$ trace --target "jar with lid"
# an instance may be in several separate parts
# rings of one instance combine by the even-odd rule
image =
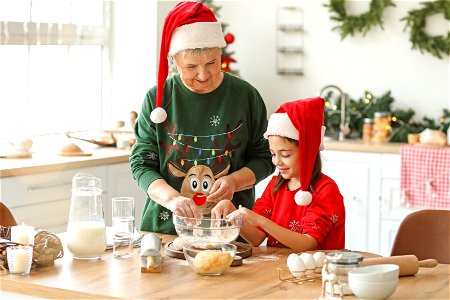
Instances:
[[[391,116],[389,112],[375,112],[374,114],[373,135],[373,141],[379,143],[388,141],[389,136],[391,132],[391,128],[390,124],[391,120]]]
[[[72,253],[74,258],[79,259],[94,259],[101,258],[101,255],[104,254],[106,247],[106,229],[104,217],[102,198],[101,180],[90,174],[79,173],[73,176],[72,185],[72,194],[68,221],[67,234],[67,248]]]
[[[356,268],[360,267],[363,257],[361,254],[350,252],[329,252],[325,254],[325,258],[329,263],[328,267],[330,272],[332,272],[337,275],[339,282],[340,286],[335,285],[334,290],[335,294],[340,292],[341,288],[344,295],[349,295],[353,294],[349,286],[348,277],[348,273],[352,270]]]
[[[364,118],[363,122],[362,133],[362,138],[363,142],[368,143],[372,142],[373,134],[373,119],[369,118]]]

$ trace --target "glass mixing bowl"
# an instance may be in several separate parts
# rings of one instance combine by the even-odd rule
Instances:
[[[241,227],[243,222],[243,218],[236,218],[232,220],[220,219],[211,219],[210,217],[196,218],[189,218],[183,217],[173,214],[173,223],[178,236],[182,238],[186,244],[189,243],[199,242],[212,243],[229,243],[235,240],[239,235]]]
[[[231,244],[209,243],[201,243],[193,243],[184,245],[183,249],[184,255],[190,266],[197,274],[204,275],[222,275],[232,263],[237,249],[236,245]]]

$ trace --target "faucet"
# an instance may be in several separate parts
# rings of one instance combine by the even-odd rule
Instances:
[[[335,85],[329,84],[331,85],[327,85],[320,90],[319,95],[321,98],[322,96],[326,90],[334,90],[338,91],[341,101],[340,114],[341,114],[338,139],[339,141],[343,141],[345,137],[345,131],[347,130],[348,124],[347,120],[346,119],[346,110],[347,94],[342,91],[342,89]]]

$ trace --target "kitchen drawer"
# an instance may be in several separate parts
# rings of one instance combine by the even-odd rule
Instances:
[[[58,233],[66,230],[71,194],[71,181],[73,176],[77,173],[88,173],[103,179],[107,178],[107,174],[106,167],[95,167],[91,168],[86,168],[62,171],[12,177],[1,179],[0,199],[11,211],[17,222],[35,226],[38,229],[43,229]]]
[[[49,231],[54,233],[58,233],[66,231],[70,204],[70,199],[62,199],[54,201],[42,202],[25,206],[16,207],[11,210],[17,222],[35,226],[36,230],[40,229]]]
[[[24,206],[32,204],[65,198],[66,199],[70,199],[71,195],[71,180],[76,173],[89,173],[102,179],[106,178],[106,167],[95,167],[93,168],[87,168],[57,172],[53,172],[12,177],[1,179],[0,200],[10,207]],[[105,190],[105,186],[103,186],[103,190]]]

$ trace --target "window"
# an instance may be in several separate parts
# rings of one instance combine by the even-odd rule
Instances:
[[[0,138],[7,138],[16,135],[34,136],[71,131],[97,130],[102,128],[102,106],[105,100],[103,84],[109,75],[109,2],[101,0],[0,0]]]

